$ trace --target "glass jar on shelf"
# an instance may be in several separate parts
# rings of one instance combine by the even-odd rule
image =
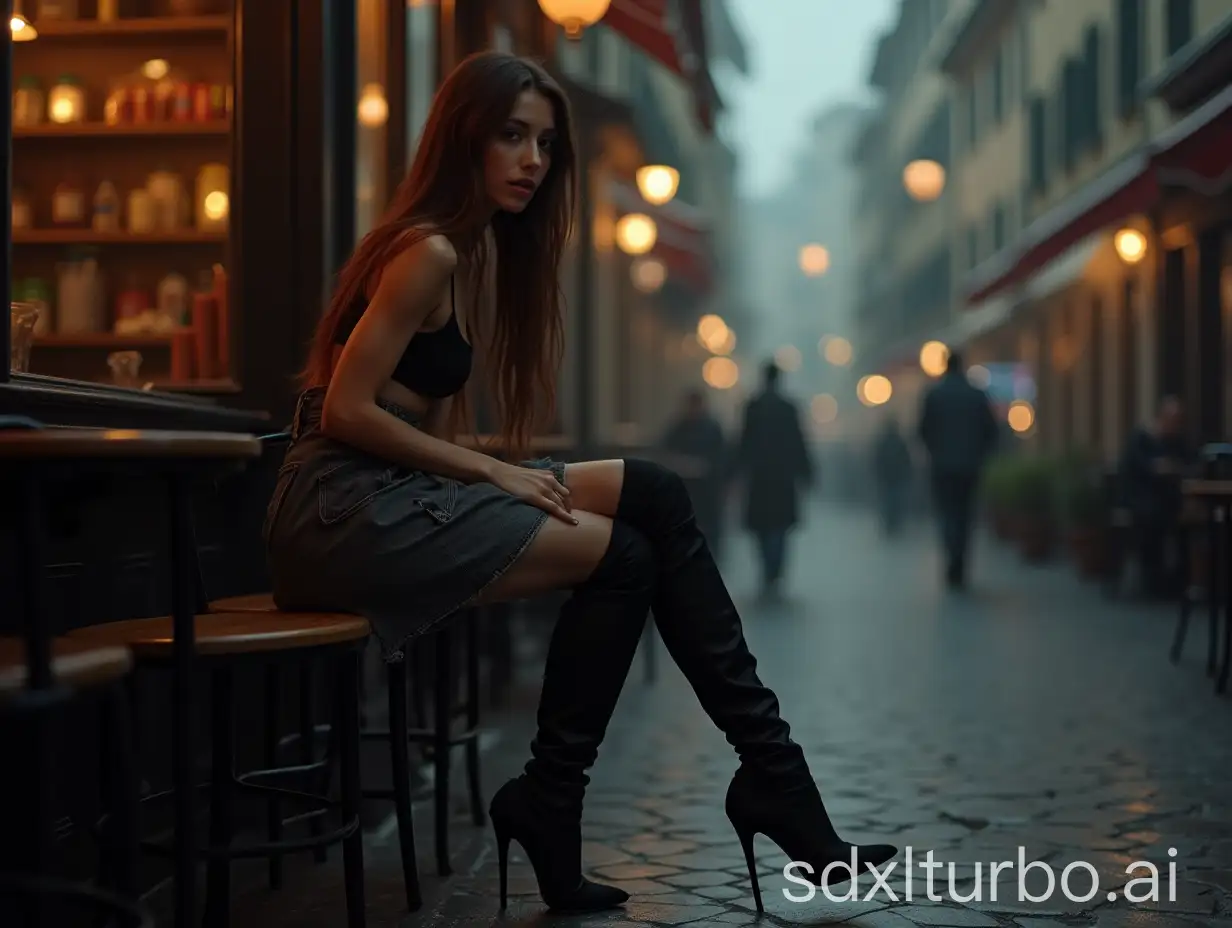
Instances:
[[[10,303],[10,372],[28,373],[30,355],[39,314],[38,308],[28,303],[14,301]]]
[[[27,230],[33,228],[33,207],[29,192],[19,186],[13,189],[11,205],[11,230]]]
[[[12,120],[14,127],[33,127],[43,122],[46,114],[46,99],[41,83],[37,77],[32,75],[25,75],[19,79],[14,95]]]
[[[80,5],[79,0],[38,0],[38,21],[61,21],[78,19],[80,14]]]
[[[62,180],[55,188],[52,199],[52,223],[58,226],[79,227],[84,225],[87,217],[85,190],[77,178],[70,177]]]
[[[86,103],[84,90],[78,78],[72,75],[62,75],[48,93],[47,108],[50,120],[58,124],[81,123],[85,118]]]

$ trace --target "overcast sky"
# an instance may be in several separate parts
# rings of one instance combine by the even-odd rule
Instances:
[[[721,74],[721,88],[729,108],[729,136],[739,152],[741,191],[752,196],[768,192],[791,162],[813,114],[830,103],[868,99],[866,80],[877,35],[892,23],[899,0],[728,0],[732,15],[744,36],[749,53],[751,74],[747,80],[735,80]]]

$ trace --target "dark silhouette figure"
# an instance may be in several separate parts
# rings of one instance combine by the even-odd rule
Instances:
[[[789,532],[799,521],[799,494],[801,487],[811,487],[815,478],[815,467],[805,441],[797,405],[779,391],[779,367],[772,362],[764,367],[764,387],[747,405],[738,449],[737,466],[744,484],[744,525],[757,539],[763,570],[763,595],[777,596],[785,568]]]
[[[913,466],[910,450],[896,418],[890,414],[886,419],[874,442],[872,464],[882,526],[887,535],[895,535],[901,528],[912,478]]]
[[[1144,590],[1150,596],[1169,596],[1175,593],[1181,580],[1169,566],[1168,543],[1176,544],[1182,501],[1179,481],[1196,457],[1184,434],[1184,413],[1180,399],[1169,396],[1160,401],[1154,423],[1133,430],[1126,443],[1119,466],[1120,487],[1124,504],[1131,514],[1134,540],[1142,570]]]
[[[929,455],[932,491],[946,557],[946,581],[951,588],[962,588],[966,581],[970,535],[976,493],[982,468],[998,444],[999,428],[986,392],[968,383],[960,354],[954,352],[949,355],[946,374],[925,394],[919,425],[919,436]]]
[[[690,391],[686,396],[682,413],[668,428],[660,444],[666,456],[666,463],[680,474],[692,499],[699,526],[716,558],[721,558],[723,535],[723,496],[730,465],[728,442],[720,424],[707,407],[705,396],[699,391]]]

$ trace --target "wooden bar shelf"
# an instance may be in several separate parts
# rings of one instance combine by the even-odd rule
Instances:
[[[178,35],[197,37],[213,34],[225,35],[231,31],[231,17],[227,15],[208,15],[201,16],[151,17],[120,19],[110,22],[83,19],[79,20],[32,22],[38,33],[38,40],[51,39],[103,39],[148,36],[159,38],[171,38]]]
[[[58,333],[36,336],[34,343],[35,347],[132,349],[141,348],[170,348],[171,334],[159,334],[153,333],[128,335],[110,332],[99,333],[65,334]]]
[[[113,138],[226,135],[232,130],[229,120],[213,120],[206,122],[185,122],[162,121],[141,123],[111,124],[100,122],[75,123],[65,124],[45,123],[34,126],[16,126],[13,130],[13,139],[34,138],[44,139],[65,138],[74,139],[92,137]]]
[[[227,232],[186,229],[148,233],[133,233],[124,231],[108,232],[99,232],[89,229],[70,228],[66,229],[14,229],[12,241],[14,245],[171,245],[226,243]]]

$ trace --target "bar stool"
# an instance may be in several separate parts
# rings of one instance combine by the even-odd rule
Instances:
[[[194,481],[241,468],[261,454],[261,443],[253,436],[220,433],[87,429],[44,429],[0,434],[0,459],[10,466],[21,465],[19,494],[28,508],[36,506],[42,479],[59,471],[88,469],[100,475],[165,479],[170,491],[170,541],[173,616],[79,629],[69,636],[81,643],[128,646],[138,661],[161,660],[172,670],[174,833],[170,849],[174,860],[175,926],[186,928],[196,916],[196,862],[201,855],[211,859],[212,894],[207,914],[225,923],[229,868],[222,861],[246,852],[242,849],[199,848],[196,839],[195,741],[193,734],[195,695],[193,672],[198,667],[196,634],[214,670],[228,653],[259,654],[263,660],[299,656],[327,647],[340,652],[339,695],[343,826],[329,839],[343,842],[347,884],[348,924],[353,928],[364,926],[362,843],[359,828],[358,761],[358,650],[369,634],[366,621],[350,616],[326,616],[296,625],[250,616],[198,616],[199,569],[190,493]],[[230,776],[218,776],[223,760],[229,760],[229,732],[223,732],[225,712],[215,712],[215,777],[227,795]],[[217,839],[230,819],[226,799],[212,808],[212,839]],[[215,705],[221,708],[229,699],[229,678],[225,670],[215,676]],[[32,636],[33,667],[46,668],[46,645]],[[34,686],[45,685],[46,670],[40,670]],[[246,849],[260,857],[266,848]]]
[[[363,788],[364,798],[393,800],[397,814],[404,880],[409,906],[413,912],[421,905],[412,814],[408,744],[429,745],[433,748],[435,821],[434,833],[438,875],[446,876],[452,873],[448,835],[452,748],[465,745],[471,816],[476,827],[484,825],[486,818],[482,795],[479,746],[480,722],[479,610],[471,609],[464,616],[466,698],[460,706],[455,703],[458,679],[454,671],[454,646],[457,627],[449,622],[430,635],[434,642],[434,719],[430,727],[409,727],[407,702],[410,661],[385,662],[389,728],[364,730],[363,739],[388,742],[391,752],[392,790]],[[211,601],[210,610],[281,615],[274,602],[270,593],[260,593]],[[454,733],[454,722],[460,715],[465,721],[461,731]],[[314,730],[301,719],[301,733]],[[411,647],[410,654],[418,654],[418,647]]]
[[[342,842],[349,928],[361,928],[365,924],[359,781],[359,657],[371,631],[367,621],[361,617],[330,613],[255,614],[249,613],[208,613],[195,616],[196,663],[211,675],[212,707],[209,845],[188,849],[193,856],[208,859],[205,924],[219,927],[229,923],[231,861],[239,858],[272,857]],[[270,777],[286,771],[262,770],[236,776],[234,752],[234,675],[242,667],[305,662],[316,658],[334,662],[337,668],[336,711],[342,799],[336,803],[317,795],[258,782],[258,776]],[[307,838],[234,846],[234,798],[245,791],[270,801],[297,801],[309,807],[308,817],[341,807],[342,824],[329,833],[318,828]],[[131,649],[139,669],[170,665],[174,658],[173,622],[170,616],[122,621],[89,627],[73,633],[73,638],[98,645],[122,644]],[[143,804],[194,791],[199,785],[177,780],[172,788],[143,798]],[[173,851],[164,840],[143,840],[144,849],[165,855]]]
[[[31,749],[27,753],[6,738],[6,774],[30,755],[34,761],[23,773],[27,782],[7,795],[15,799],[18,811],[9,812],[5,851],[20,855],[25,865],[19,869],[6,863],[0,876],[0,901],[0,912],[23,913],[25,926],[54,925],[60,921],[54,916],[48,921],[48,905],[87,910],[108,923],[135,928],[154,928],[151,916],[138,899],[136,824],[137,783],[124,683],[133,665],[127,648],[95,647],[57,637],[32,650],[22,638],[0,638],[0,724],[7,735],[18,729]],[[111,825],[104,835],[105,846],[100,856],[102,875],[98,887],[70,882],[49,876],[52,832],[48,784],[52,778],[49,729],[54,711],[72,700],[99,696],[102,705],[103,743],[99,755],[102,762],[103,800]],[[47,667],[35,668],[29,658],[40,652],[48,659]],[[40,677],[48,683],[40,688],[31,684]]]

